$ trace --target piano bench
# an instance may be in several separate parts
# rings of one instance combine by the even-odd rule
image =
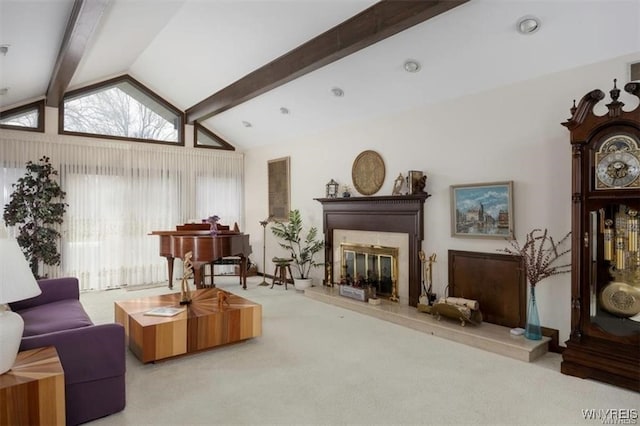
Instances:
[[[211,272],[203,274],[203,280],[206,280],[207,276],[211,278],[210,285],[214,285],[214,276],[237,276],[241,275],[241,258],[237,256],[231,256],[227,257],[224,257],[208,264]],[[233,266],[233,273],[215,273],[215,266]]]

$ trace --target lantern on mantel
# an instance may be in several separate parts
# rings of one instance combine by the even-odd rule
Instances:
[[[338,192],[339,184],[333,179],[331,179],[326,185],[326,198],[336,198],[338,194]]]

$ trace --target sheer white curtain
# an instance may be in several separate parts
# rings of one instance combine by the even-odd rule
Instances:
[[[24,132],[2,131],[0,135],[0,185],[3,189],[3,205],[7,203],[12,189],[10,185],[24,173],[24,165],[28,160],[36,161],[44,155],[49,156],[53,165],[60,172],[60,183],[66,194],[67,212],[61,230],[63,236],[61,243],[62,265],[44,271],[51,276],[71,275],[79,278],[83,289],[101,289],[126,285],[131,286],[167,280],[166,260],[158,254],[158,237],[148,235],[149,231],[175,229],[176,224],[203,219],[213,214],[220,215],[222,223],[243,226],[243,155],[235,153],[148,144],[132,144],[56,135],[28,134]]]

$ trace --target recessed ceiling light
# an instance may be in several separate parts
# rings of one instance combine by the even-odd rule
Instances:
[[[252,125],[250,122],[246,121],[242,121],[243,126],[248,128],[253,126]]]
[[[421,67],[420,63],[415,60],[411,59],[407,59],[404,63],[403,67],[405,71],[412,73],[418,72],[421,68]]]
[[[335,87],[331,89],[331,93],[332,92],[334,96],[339,97],[340,97],[344,96],[344,92],[341,88],[337,87]]]
[[[518,32],[522,34],[531,34],[539,30],[541,24],[540,20],[536,17],[529,15],[519,18],[516,27]]]

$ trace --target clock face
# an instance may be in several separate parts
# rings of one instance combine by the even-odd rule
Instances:
[[[603,144],[596,156],[596,189],[613,189],[636,188],[640,187],[640,152],[635,141],[631,138],[625,135],[617,135],[607,139]]]

